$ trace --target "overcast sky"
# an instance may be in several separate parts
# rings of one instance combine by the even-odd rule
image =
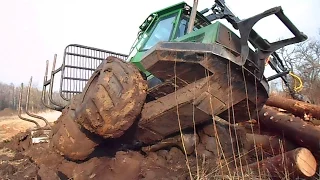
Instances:
[[[180,0],[92,0],[84,1],[78,0],[0,0],[0,20],[1,24],[0,33],[0,82],[19,84],[27,81],[33,75],[35,84],[39,87],[41,86],[45,68],[45,61],[50,60],[51,64],[55,52],[58,54],[58,59],[57,66],[61,64],[64,47],[73,43],[81,44],[127,54],[137,34],[139,26],[149,14],[155,11],[180,2]],[[225,0],[234,13],[242,19],[252,16],[275,6],[282,6],[285,13],[298,28],[310,37],[318,37],[320,26],[320,0]],[[291,36],[288,30],[287,31],[275,17],[270,17],[258,23],[255,27],[259,34],[268,40],[273,41],[277,39]],[[199,0],[198,11],[211,6],[215,0]],[[187,0],[188,5],[192,5],[193,0]]]

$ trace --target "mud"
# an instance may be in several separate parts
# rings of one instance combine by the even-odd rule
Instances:
[[[30,136],[26,133],[21,133],[17,135],[9,142],[10,141],[5,141],[0,144],[0,175],[1,179],[10,179],[14,180],[23,179],[34,179],[38,177],[37,173],[38,169],[37,165],[33,163],[31,159],[23,154],[25,150],[29,149],[31,142]]]
[[[22,179],[34,179],[38,177],[37,173],[38,169],[37,165],[32,162],[29,158],[25,156],[20,153],[15,153],[8,149],[3,149],[1,150],[0,161],[0,175],[1,179],[19,180]]]
[[[74,115],[72,110],[66,109],[59,118],[55,125],[53,127],[51,134],[52,138],[50,144],[50,146],[62,155],[66,156],[71,159],[76,160],[83,160],[87,158],[89,154],[91,154],[99,143],[99,140],[95,140],[85,133],[73,119]]]
[[[193,177],[202,176],[213,176],[218,173],[224,167],[217,168],[221,159],[210,146],[216,146],[212,141],[206,141],[200,136],[193,137],[193,134],[187,134],[183,135],[185,142],[184,146],[175,137],[170,138],[166,141],[174,142],[166,146],[162,145],[153,151],[143,152],[141,148],[123,151],[119,148],[124,141],[117,141],[99,145],[89,158],[83,161],[73,161],[66,158],[52,149],[49,143],[35,144],[31,145],[31,138],[28,131],[15,136],[9,141],[2,142],[0,145],[0,153],[1,167],[0,169],[1,179],[42,179],[46,180],[71,179],[81,180],[90,179],[117,179],[122,180],[133,179],[131,180],[140,179],[148,180],[155,179],[190,179],[190,173]],[[227,129],[221,128],[219,135],[223,131],[227,134]],[[187,156],[184,153],[183,147],[187,148]],[[188,149],[197,149],[192,151]],[[201,127],[201,132],[204,134]],[[231,153],[223,152],[227,154]]]
[[[128,144],[125,140],[129,138],[130,134],[124,134],[122,138],[105,141],[101,144],[97,146],[87,159],[79,161],[72,161],[54,150],[49,143],[35,144],[31,144],[31,139],[29,132],[21,133],[15,136],[10,140],[0,143],[0,179],[11,179],[15,180],[22,179],[65,180],[69,179],[82,180],[90,179],[105,180],[112,179],[123,180],[131,180],[175,179],[181,180],[196,179],[227,179],[233,176],[239,178],[239,167],[244,167],[248,164],[256,162],[255,153],[247,153],[253,148],[248,145],[246,129],[243,125],[231,125],[220,119],[215,118],[215,124],[208,123],[197,127],[195,136],[194,132],[184,132],[183,136],[179,134],[171,137],[168,137],[159,142],[152,145],[142,145],[136,146]],[[180,140],[183,137],[184,143]]]
[[[169,151],[162,152],[161,156],[156,153],[152,153],[145,155],[135,151],[118,151],[114,157],[94,157],[84,162],[75,162],[67,160],[62,156],[51,149],[48,144],[39,144],[30,146],[23,149],[21,147],[20,137],[18,137],[9,142],[1,144],[2,148],[0,158],[1,161],[0,170],[1,179],[35,179],[35,178],[47,180],[56,179],[69,179],[71,178],[79,180],[92,179],[117,179],[121,180],[132,179],[143,179],[168,178],[177,177],[177,173],[182,174],[187,174],[185,166],[184,155],[179,149],[173,148]],[[186,176],[182,176],[180,179],[185,179]],[[22,137],[26,135],[18,135]]]

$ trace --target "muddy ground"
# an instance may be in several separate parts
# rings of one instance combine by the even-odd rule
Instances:
[[[3,179],[34,179],[34,178],[47,180],[56,179],[117,179],[121,180],[132,179],[187,179],[188,175],[185,171],[185,165],[184,156],[181,151],[176,148],[163,152],[163,155],[152,153],[147,156],[145,156],[138,152],[130,151],[118,151],[114,157],[103,156],[105,157],[94,157],[85,162],[78,162],[68,161],[58,154],[52,151],[48,148],[48,144],[42,144],[38,145],[35,145],[26,150],[20,151],[15,151],[9,148],[2,148],[0,158],[2,162],[0,174]],[[8,147],[16,148],[16,145],[10,146]],[[17,149],[24,149],[20,147]]]
[[[87,179],[107,179],[128,180],[143,179],[147,180],[156,179],[191,179],[190,176],[202,179],[215,179],[232,173],[230,162],[231,154],[226,154],[223,156],[217,152],[218,147],[212,133],[202,129],[198,131],[197,138],[193,141],[193,134],[189,135],[186,141],[185,147],[181,146],[180,141],[174,138],[181,137],[178,135],[170,140],[169,146],[151,147],[140,147],[136,148],[130,147],[123,147],[118,141],[109,142],[99,145],[89,158],[83,161],[72,161],[65,158],[56,152],[50,147],[50,143],[31,144],[31,137],[28,129],[34,125],[20,120],[15,116],[9,117],[2,117],[0,121],[1,132],[0,157],[0,179],[20,180],[21,179],[41,179],[45,180],[72,179],[84,180]],[[42,114],[51,122],[55,120],[59,113],[52,112]],[[227,142],[221,142],[221,146],[224,150],[231,149],[230,142],[235,142],[232,138]],[[229,132],[221,126],[220,135],[229,137]],[[198,142],[197,147],[194,147],[194,142]],[[184,152],[189,155],[186,156]]]
[[[70,179],[81,180],[93,179],[102,180],[131,180],[176,179],[180,180],[197,179],[201,180],[212,179],[269,179],[268,177],[264,178],[256,178],[258,175],[251,171],[246,171],[245,164],[256,162],[258,157],[254,156],[260,152],[248,151],[247,136],[245,135],[253,130],[244,126],[237,126],[231,131],[229,125],[223,124],[216,124],[216,135],[210,122],[196,128],[196,135],[193,130],[183,134],[185,145],[181,144],[180,134],[165,139],[154,145],[137,147],[124,144],[121,140],[106,141],[98,146],[94,152],[86,159],[82,161],[73,161],[66,158],[58,153],[52,148],[50,143],[32,144],[29,129],[34,125],[20,120],[15,116],[6,117],[2,117],[0,121],[2,142],[0,144],[0,179],[21,180],[21,179],[64,180]],[[42,115],[52,122],[60,113],[43,113]],[[266,158],[268,154],[264,154],[258,158]]]
[[[0,175],[1,179],[42,179],[46,180],[57,179],[77,179],[81,180],[90,179],[115,179],[119,180],[136,179],[190,179],[189,169],[186,165],[185,156],[179,147],[173,147],[146,154],[140,151],[135,151],[131,150],[125,151],[114,151],[116,154],[108,154],[108,146],[101,146],[89,160],[76,162],[68,160],[51,149],[48,143],[30,145],[30,136],[26,133],[21,133],[14,136],[12,140],[3,142],[0,146]],[[206,159],[198,158],[198,166],[203,176],[213,176],[217,164],[210,163],[212,156]],[[189,164],[193,177],[196,173],[197,162],[195,156],[188,156]]]

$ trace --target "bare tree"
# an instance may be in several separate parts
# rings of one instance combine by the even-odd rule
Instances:
[[[0,81],[0,111],[5,109],[7,108],[13,110],[17,110],[18,107],[19,95],[21,91],[20,85],[19,87],[14,86],[11,82],[10,86],[9,84],[1,83]],[[44,110],[46,109],[43,104],[42,105],[41,98],[42,92],[38,89],[36,87],[32,87],[30,91],[31,94],[29,100],[30,98],[30,104],[29,104],[31,112],[32,111],[39,111]],[[61,104],[65,105],[66,102],[62,100],[58,93],[54,91],[53,95],[53,99]],[[22,102],[21,104],[24,109],[26,102],[27,87],[26,89],[26,86],[23,90],[23,95]],[[45,94],[49,94],[48,92]]]
[[[304,84],[304,88],[302,93],[306,95],[315,103],[320,104],[320,47],[320,39],[311,39],[305,42],[295,45],[292,49],[286,48],[280,49],[279,52],[280,56],[287,62],[287,66],[297,74],[300,76]]]

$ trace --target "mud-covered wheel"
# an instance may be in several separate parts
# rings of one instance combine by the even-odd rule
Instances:
[[[56,123],[53,127],[51,132],[52,134],[52,138],[50,143],[51,147],[57,151],[62,155],[70,159],[75,160],[83,160],[87,158],[94,150],[96,146],[100,143],[100,138],[95,138],[90,132],[86,132],[80,125],[75,122],[74,118],[74,110],[70,106],[63,110],[62,114],[59,118]]]
[[[121,136],[133,123],[140,113],[146,97],[147,84],[136,67],[132,64],[126,63],[119,59],[114,57],[108,57],[107,60],[102,62],[89,80],[82,93],[76,106],[75,115],[76,122],[78,123],[91,132],[96,134],[105,138],[116,138]]]

